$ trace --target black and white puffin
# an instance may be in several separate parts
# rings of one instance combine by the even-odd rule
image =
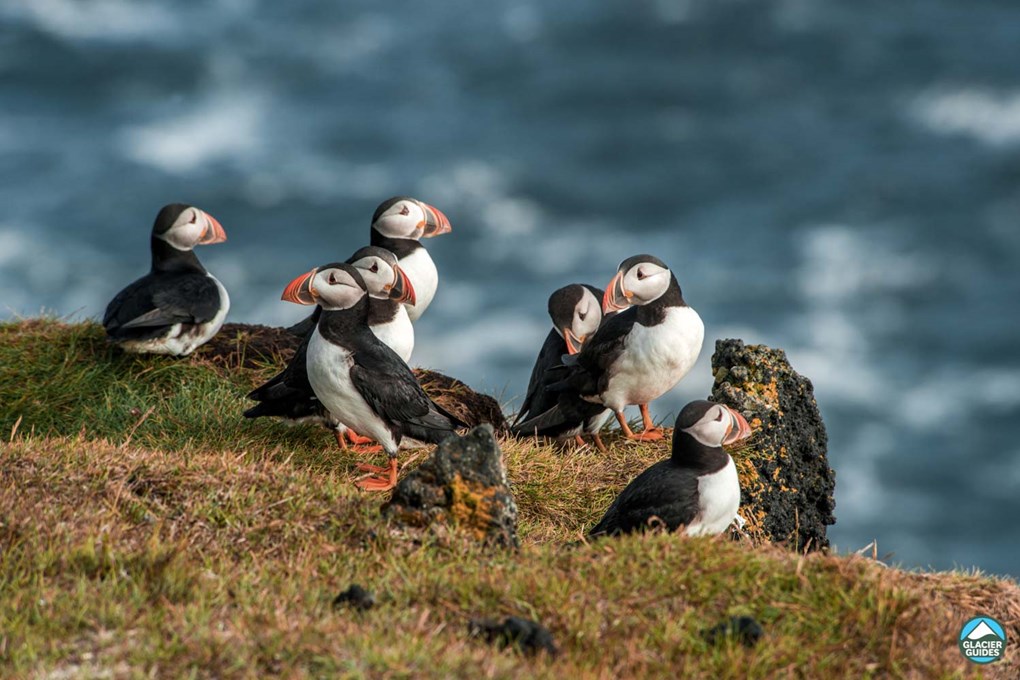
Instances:
[[[648,410],[648,403],[672,389],[693,367],[701,350],[704,336],[704,324],[695,310],[686,304],[676,277],[662,261],[650,255],[637,255],[623,261],[604,292],[603,313],[620,312],[605,322],[575,357],[569,357],[565,378],[549,387],[555,391],[574,392],[584,400],[603,405],[613,411],[626,437],[642,441],[662,439],[662,429],[655,428]],[[645,431],[635,435],[624,417],[625,406],[634,404],[640,406]]]
[[[446,216],[435,207],[410,197],[393,197],[381,203],[373,215],[370,232],[370,245],[390,251],[394,254],[416,294],[415,304],[405,303],[406,310],[411,321],[417,321],[434,298],[438,285],[438,271],[428,252],[420,242],[421,238],[429,238],[451,232],[451,225]],[[293,334],[304,337],[314,328],[317,318],[317,312],[287,329]]]
[[[540,351],[532,371],[527,392],[511,429],[512,433],[518,436],[576,437],[583,446],[582,433],[594,434],[598,449],[605,450],[598,433],[611,413],[605,407],[584,401],[575,396],[572,401],[565,400],[563,392],[558,393],[548,390],[549,385],[560,379],[556,369],[562,365],[562,356],[578,354],[587,339],[595,333],[603,321],[600,298],[604,292],[587,284],[571,284],[553,292],[549,299],[548,309],[553,325]],[[537,418],[561,402],[554,418],[544,420]]]
[[[203,267],[193,251],[194,246],[219,243],[226,240],[226,233],[218,221],[200,209],[182,204],[170,204],[162,208],[156,217],[150,238],[151,260],[150,272],[120,291],[107,306],[103,321],[109,339],[128,352],[187,356],[215,335],[221,327],[229,309],[229,296],[224,286]]]
[[[671,532],[683,526],[687,535],[712,535],[724,532],[736,518],[740,502],[740,487],[736,468],[731,457],[722,447],[743,439],[751,434],[751,428],[740,413],[726,406],[707,401],[695,401],[686,405],[677,417],[670,458],[654,464],[631,481],[610,506],[604,516],[590,532],[591,536],[611,535],[641,530],[659,521]]]
[[[398,468],[396,456],[402,439],[405,435],[427,443],[438,443],[454,432],[457,421],[427,397],[408,366],[397,354],[378,339],[368,326],[369,307],[365,281],[357,268],[347,264],[335,263],[316,268],[294,279],[285,290],[283,299],[297,304],[321,306],[322,312],[308,343],[306,354],[307,376],[316,396],[329,413],[348,426],[378,442],[389,457],[388,467],[358,466],[376,475],[358,481],[360,488],[377,491],[389,490],[396,484]]]
[[[373,333],[405,362],[410,358],[414,345],[414,330],[406,311],[405,303],[414,304],[415,292],[406,275],[399,266],[394,254],[382,248],[367,246],[356,251],[346,262],[360,272],[369,294],[369,326]],[[306,370],[306,359],[308,343],[321,314],[321,308],[317,308],[311,317],[314,322],[285,369],[249,394],[248,398],[260,403],[244,412],[246,418],[274,416],[298,423],[318,422],[334,430],[339,445],[346,446],[343,437],[344,433],[355,443],[362,444],[368,442],[350,432],[322,406],[311,387]]]
[[[421,238],[429,238],[451,232],[451,224],[445,215],[435,207],[413,198],[398,196],[386,200],[377,207],[372,219],[370,244],[387,249],[396,255],[402,270],[406,273],[416,292],[416,303],[407,310],[412,322],[417,320],[431,304],[438,286],[438,271],[428,252],[420,242]]]

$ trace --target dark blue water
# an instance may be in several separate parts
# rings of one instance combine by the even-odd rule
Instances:
[[[173,200],[197,204],[221,220],[231,240],[199,254],[232,292],[232,321],[287,323],[303,311],[278,299],[285,282],[321,261],[342,258],[366,242],[369,217],[380,199],[404,192],[436,204],[452,219],[454,233],[428,243],[442,275],[440,294],[418,326],[417,362],[447,371],[512,402],[523,393],[531,362],[546,331],[545,300],[552,288],[579,279],[603,286],[624,256],[650,251],[669,263],[707,325],[708,342],[697,370],[655,408],[661,417],[708,391],[712,339],[733,336],[786,348],[796,368],[812,378],[831,434],[831,459],[838,472],[836,545],[854,550],[877,538],[880,552],[910,566],[969,566],[1020,574],[1020,437],[1020,309],[1020,5],[1013,1],[662,0],[602,2],[272,2],[260,1],[5,0],[0,12],[0,316],[43,310],[94,318],[120,287],[147,269],[147,234],[158,207]]]

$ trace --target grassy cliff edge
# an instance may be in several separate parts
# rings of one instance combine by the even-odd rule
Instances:
[[[153,675],[163,677],[359,676],[586,677],[1017,677],[1020,642],[1020,590],[1014,581],[961,572],[927,573],[897,570],[862,556],[804,555],[768,545],[652,534],[589,544],[577,543],[619,489],[639,470],[668,454],[668,443],[635,445],[610,437],[610,453],[565,453],[537,441],[500,441],[520,511],[521,551],[486,550],[457,535],[440,534],[420,545],[388,526],[377,512],[385,498],[358,492],[350,482],[359,457],[337,449],[332,437],[320,430],[241,419],[245,392],[278,368],[277,356],[253,356],[240,338],[231,353],[181,359],[124,357],[107,346],[97,324],[30,320],[0,325],[0,667],[0,675],[70,677]],[[533,617],[552,629],[562,652],[556,660],[496,651],[467,636],[468,618],[503,615]],[[981,669],[962,659],[955,640],[964,621],[977,614],[993,615],[1008,627],[1008,660]],[[752,650],[730,643],[710,647],[700,633],[730,615],[754,615],[765,627],[766,639]],[[332,597],[355,581],[376,593],[379,606],[362,614],[332,610]]]

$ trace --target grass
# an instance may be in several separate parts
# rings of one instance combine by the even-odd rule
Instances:
[[[1020,627],[1020,591],[1014,582],[970,573],[926,573],[897,570],[861,556],[802,555],[769,545],[655,534],[584,544],[580,539],[619,488],[637,471],[666,454],[668,444],[629,445],[616,440],[608,455],[564,452],[535,442],[501,442],[520,511],[521,551],[485,550],[459,535],[438,534],[421,544],[379,518],[382,497],[358,492],[351,483],[355,456],[337,450],[331,436],[320,430],[241,420],[245,391],[277,368],[273,362],[125,357],[108,349],[96,325],[34,320],[0,326],[0,463],[0,675],[14,677],[263,677],[268,675],[367,677],[902,677],[907,678],[1016,677]],[[550,627],[562,652],[555,660],[495,650],[467,636],[469,618],[505,615],[532,617]],[[1008,626],[1010,659],[983,670],[961,659],[955,640],[963,621],[979,613],[992,614]],[[763,643],[751,650],[734,643],[710,647],[700,633],[730,615],[756,616],[767,632]],[[375,592],[379,605],[364,614],[331,608],[334,595],[356,582]]]

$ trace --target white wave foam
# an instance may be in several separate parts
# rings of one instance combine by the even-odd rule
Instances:
[[[175,174],[188,174],[208,163],[225,160],[234,160],[243,163],[253,158],[261,148],[265,103],[264,98],[249,92],[233,92],[213,95],[185,111],[151,123],[134,126],[122,132],[120,142],[123,153],[132,160]]]
[[[8,0],[0,15],[12,19],[27,21],[42,31],[68,39],[102,39],[111,41],[141,38],[174,32],[179,29],[175,15],[162,6],[153,3],[122,0]]]
[[[920,95],[911,105],[911,115],[932,131],[939,134],[967,136],[987,145],[999,147],[1020,143],[1020,92],[996,92],[980,89],[967,88],[956,90],[941,90]]]

